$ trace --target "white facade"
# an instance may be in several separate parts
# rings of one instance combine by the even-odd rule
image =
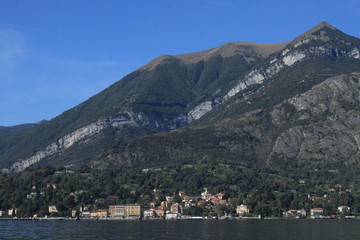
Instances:
[[[310,210],[311,218],[321,218],[323,215],[323,209],[321,208],[314,208]]]
[[[350,207],[348,206],[339,206],[338,209],[339,212],[342,213],[349,212],[350,211]]]
[[[246,214],[248,214],[250,211],[249,207],[246,205],[240,204],[242,205],[237,206],[236,213],[241,215]]]
[[[57,213],[58,211],[56,207],[57,206],[52,205],[54,206],[49,206],[48,209],[49,213]]]
[[[145,217],[154,217],[155,216],[154,211],[155,210],[144,210],[143,215]]]
[[[166,215],[166,219],[178,219],[179,218],[179,214],[175,213],[167,213]]]

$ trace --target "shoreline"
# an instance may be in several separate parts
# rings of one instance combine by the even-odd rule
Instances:
[[[221,218],[216,218],[194,217],[172,218],[171,219],[161,218],[79,218],[57,217],[50,217],[44,218],[46,217],[32,218],[0,218],[0,221],[161,221],[161,220],[165,221],[188,220],[193,220],[191,221],[198,220],[196,221],[203,220],[211,220],[228,221],[251,220],[344,220],[342,219],[349,220],[360,220],[360,217],[354,216],[346,216],[341,218],[332,218],[328,217],[318,218],[290,218],[268,217],[263,218],[255,217],[243,217]]]

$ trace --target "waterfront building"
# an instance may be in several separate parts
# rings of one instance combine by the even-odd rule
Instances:
[[[17,210],[18,209],[12,208],[8,210],[8,216],[13,216],[17,214]]]
[[[139,216],[140,218],[141,214],[141,205],[137,204],[127,204],[129,205],[125,205],[125,216]]]
[[[175,213],[167,213],[166,215],[166,219],[178,219],[179,218],[179,214]]]
[[[81,213],[81,217],[88,218],[90,217],[90,211],[82,211]]]
[[[165,212],[164,207],[160,206],[158,208],[154,209],[155,213],[158,217],[164,217],[165,216]]]
[[[240,215],[248,214],[250,211],[249,207],[246,205],[242,204],[238,206],[237,205],[236,213]]]
[[[314,208],[310,210],[310,214],[311,218],[322,218],[323,214],[323,208]]]
[[[75,218],[76,216],[77,210],[71,210],[71,214],[72,218]]]
[[[303,209],[297,211],[297,216],[302,217],[306,217],[307,214],[305,210]]]
[[[145,210],[143,211],[143,215],[146,219],[146,217],[149,218],[153,218],[155,216],[154,209],[147,209],[149,210]]]
[[[141,205],[137,204],[129,204],[125,205],[110,205],[109,208],[109,213],[111,217],[117,217],[136,216],[141,216]]]
[[[182,205],[178,204],[179,203],[174,203],[171,205],[170,212],[173,213],[181,213],[183,212]]]
[[[108,216],[108,212],[107,209],[98,209],[100,210],[90,212],[90,217],[95,218],[106,218]]]
[[[285,212],[285,217],[295,217],[296,216],[298,211],[296,210],[287,210],[289,211]]]
[[[299,210],[290,210],[286,211],[284,215],[286,216],[284,217],[293,217],[302,218],[306,217],[306,211],[303,209]]]
[[[125,216],[125,205],[110,205],[109,208],[109,213],[111,217],[121,217]]]

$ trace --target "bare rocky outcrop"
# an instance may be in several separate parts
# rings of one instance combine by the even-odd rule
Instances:
[[[101,119],[96,122],[87,125],[68,134],[47,146],[46,148],[25,159],[20,159],[9,167],[1,170],[3,173],[16,172],[21,172],[26,168],[41,161],[46,158],[57,154],[61,154],[66,150],[77,144],[81,144],[87,141],[91,141],[95,136],[101,133],[104,129],[109,127],[117,129],[130,126],[134,127],[138,126],[149,127],[154,127],[160,129],[165,129],[169,130],[177,128],[179,125],[183,125],[187,123],[187,119],[186,115],[175,116],[171,115],[154,116],[154,114],[141,112],[135,113],[131,111],[122,112],[123,117],[119,118],[115,118]]]
[[[300,50],[296,50],[301,46],[308,43],[313,40],[321,40],[321,38],[317,38],[313,36],[294,42],[286,48],[282,50],[280,57],[276,57],[270,60],[266,67],[258,69],[254,69],[243,78],[238,80],[238,83],[225,95],[212,101],[208,101],[201,103],[191,111],[196,111],[202,107],[201,115],[202,116],[213,109],[213,107],[226,101],[237,94],[256,84],[261,85],[267,80],[273,77],[285,67],[290,67],[297,63],[311,58],[315,56],[320,56],[347,57],[355,59],[360,59],[360,48],[354,47],[349,50],[340,49],[329,45],[325,42],[320,46],[315,46]],[[211,106],[207,108],[202,108],[204,105]]]
[[[316,86],[308,92],[290,99],[283,103],[275,107],[271,113],[274,125],[279,127],[288,124],[289,128],[282,132],[276,139],[271,153],[269,154],[268,161],[271,161],[276,158],[306,160],[327,162],[346,161],[352,161],[359,155],[360,143],[359,141],[360,137],[360,73],[354,73],[349,75],[344,75],[331,78]],[[289,109],[289,105],[295,110],[291,113],[284,109]]]

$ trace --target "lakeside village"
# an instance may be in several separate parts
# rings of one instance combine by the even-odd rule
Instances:
[[[55,205],[48,206],[48,211],[49,215],[41,216],[35,213],[32,217],[24,218],[16,218],[17,209],[0,210],[0,220],[129,220],[144,219],[148,220],[153,219],[261,219],[264,217],[254,215],[250,206],[243,204],[237,206],[234,214],[228,214],[223,210],[230,205],[230,199],[223,199],[224,194],[220,193],[213,195],[208,193],[206,187],[200,196],[187,196],[183,191],[173,196],[166,196],[166,201],[162,201],[159,206],[154,202],[150,202],[150,206],[142,206],[139,204],[126,204],[110,205],[105,209],[93,209],[92,205],[86,206],[82,205],[79,209],[75,209],[71,210],[71,216],[59,217],[59,211]],[[312,219],[329,219],[340,218],[339,215],[325,216],[323,208],[312,208],[309,213],[305,209],[295,210],[290,210],[283,212],[283,218],[303,219],[307,218]],[[359,217],[343,215],[350,212],[350,207],[346,206],[338,206],[338,213],[345,218],[355,219]],[[201,216],[201,212],[197,212],[196,209],[200,209],[199,205],[203,208],[211,208],[215,214],[211,216]],[[113,200],[117,200],[118,196],[108,196]],[[29,194],[26,198],[32,198],[35,194]],[[266,219],[276,219],[280,217],[266,217]],[[186,211],[192,207],[195,211],[192,212]]]

